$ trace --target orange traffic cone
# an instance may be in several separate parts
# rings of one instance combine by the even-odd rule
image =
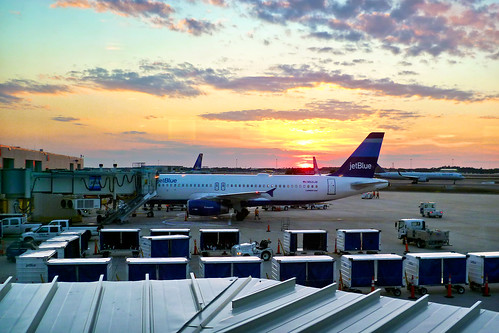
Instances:
[[[94,255],[98,254],[99,253],[97,244],[97,240],[95,240],[94,245]]]
[[[410,291],[411,293],[409,299],[416,299],[415,294],[414,277],[415,276],[412,276],[410,286]]]
[[[338,254],[337,247],[337,239],[335,239],[335,243],[334,252],[336,254]]]
[[[405,246],[405,250],[404,254],[411,252],[409,251],[407,237],[405,237],[404,240]]]
[[[194,250],[193,255],[198,255],[197,243],[195,239],[194,241]]]
[[[447,288],[447,295],[444,297],[449,298],[454,298],[454,296],[452,296],[452,287],[451,280],[451,276],[449,273],[449,278]]]
[[[280,241],[278,238],[278,245],[276,254],[281,254],[280,249]]]
[[[270,225],[268,225],[267,230],[267,232],[270,232]]]
[[[483,296],[488,297],[490,296],[488,282],[488,275],[486,275],[485,278],[485,285],[483,289]]]
[[[372,293],[375,289],[375,283],[374,276],[372,278],[371,287],[371,291]]]

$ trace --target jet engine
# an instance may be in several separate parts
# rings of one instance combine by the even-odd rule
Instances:
[[[218,202],[209,200],[189,200],[187,203],[187,210],[190,215],[205,216],[212,216],[229,213],[229,208],[226,206]]]

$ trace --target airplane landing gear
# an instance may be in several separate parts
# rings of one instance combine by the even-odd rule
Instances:
[[[237,212],[236,213],[236,220],[239,221],[243,221],[245,217],[249,214],[249,212],[247,208],[242,208],[242,210]]]

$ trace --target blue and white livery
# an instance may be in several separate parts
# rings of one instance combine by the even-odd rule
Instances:
[[[278,175],[260,174],[252,175],[202,174],[160,174],[157,180],[157,195],[153,201],[170,204],[187,204],[187,210],[189,215],[212,216],[229,213],[232,208],[236,215],[237,220],[243,220],[249,213],[247,207],[251,207],[267,205],[298,205],[335,200],[369,191],[377,190],[388,186],[388,181],[373,178],[374,173],[382,143],[384,133],[373,132],[366,138],[336,173],[328,175]]]

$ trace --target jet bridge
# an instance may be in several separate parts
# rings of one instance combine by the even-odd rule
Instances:
[[[150,168],[111,168],[107,169],[99,168],[72,171],[64,170],[50,170],[43,172],[35,172],[30,169],[0,169],[0,198],[1,202],[0,211],[7,213],[20,212],[32,217],[37,220],[43,220],[43,216],[56,216],[61,217],[70,212],[66,210],[61,210],[61,199],[89,198],[110,199],[113,205],[101,222],[122,222],[136,209],[156,195],[156,169]]]

